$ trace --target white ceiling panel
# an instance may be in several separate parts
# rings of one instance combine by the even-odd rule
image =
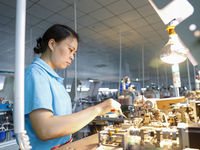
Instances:
[[[28,0],[34,3],[38,2],[40,0]]]
[[[154,30],[151,26],[147,25],[149,26],[140,27],[142,28],[137,28],[137,32],[142,33],[144,33],[149,32]]]
[[[102,6],[95,1],[93,0],[83,0],[77,3],[77,9],[80,10],[85,13],[89,13],[94,11],[102,7]]]
[[[151,42],[161,41],[159,40],[163,39],[159,36],[151,36],[153,37],[147,39]]]
[[[144,37],[139,34],[135,34],[131,35],[125,37],[132,41],[143,39]]]
[[[3,31],[9,33],[13,35],[15,35],[15,28],[14,28],[7,26],[1,26],[0,29],[0,31]]]
[[[134,8],[138,8],[149,4],[148,0],[127,0]]]
[[[15,50],[13,49],[3,55],[7,56],[8,60],[9,58],[13,58],[15,55]]]
[[[66,7],[70,6],[69,5],[61,0],[41,0],[37,3],[40,5],[44,7],[49,10],[54,11],[52,12],[57,12],[65,8]]]
[[[46,31],[46,29],[42,29],[38,27],[34,26],[33,28],[32,26],[32,32],[33,36],[37,36],[38,39],[40,35],[41,37],[45,31]]]
[[[131,31],[133,29],[131,28],[126,24],[123,24],[115,27],[120,30],[122,32]]]
[[[137,12],[138,11],[132,10],[131,11],[124,13],[118,16],[119,18],[125,22],[128,22],[139,19],[140,17],[141,19],[141,15]]]
[[[7,22],[7,26],[12,27],[10,28],[15,28],[16,23],[15,25],[15,19],[11,19],[13,20],[8,23]]]
[[[29,30],[32,26],[33,25],[29,25],[27,22],[25,27],[27,32],[27,30]]]
[[[92,49],[94,50],[90,51],[89,55],[90,54],[97,53],[96,49],[102,45],[102,43],[98,41],[94,41],[90,42],[87,44],[93,47]]]
[[[123,21],[116,17],[112,17],[112,18],[107,19],[103,21],[102,22],[106,25],[110,27],[113,27],[123,24]]]
[[[104,6],[106,6],[110,4],[117,2],[115,1],[120,1],[118,0],[95,0],[96,2]]]
[[[34,6],[34,3],[28,0],[26,2],[26,9],[30,8],[33,4]]]
[[[34,5],[27,10],[27,13],[33,16],[43,19],[45,19],[53,14],[54,13],[36,4]]]
[[[167,42],[169,40],[169,36],[167,34],[163,35],[165,34],[161,35],[160,35],[165,42]]]
[[[98,9],[98,10],[91,13],[88,15],[98,20],[99,21],[101,21],[109,18],[114,16],[111,12],[104,8],[100,8],[102,9]]]
[[[95,33],[94,32],[94,31],[91,30],[87,28],[83,28],[83,29],[78,30],[78,33],[83,36],[87,36]]]
[[[129,44],[127,45],[129,45],[128,48],[132,42],[132,41],[126,38],[123,38],[122,40],[122,44],[125,45]]]
[[[97,22],[98,21],[89,16],[85,15],[85,16],[78,18],[77,21],[78,23],[84,26],[89,26]]]
[[[80,45],[79,43],[79,49],[81,47],[82,43],[87,43],[91,42],[93,40],[88,37],[83,37],[83,39],[82,37],[80,41],[81,43]]]
[[[111,41],[109,44],[111,47],[119,49],[119,42]]]
[[[26,17],[26,23],[31,24],[29,25],[34,25],[40,22],[42,20],[40,18],[32,16],[32,15],[27,14]]]
[[[51,16],[46,20],[49,22],[55,24],[65,24],[65,25],[71,21],[67,19],[62,16],[58,15],[59,14],[55,14]]]
[[[146,17],[145,18],[147,22],[151,24],[154,23],[161,22],[161,18],[156,14]]]
[[[164,40],[159,40],[159,42],[157,41],[159,47],[164,47],[164,45],[166,45],[168,41],[167,42]]]
[[[9,39],[15,35],[14,33],[12,34],[8,33],[4,31],[0,31],[0,40],[1,38],[0,43],[1,43],[8,40]]]
[[[100,34],[101,34],[108,37],[112,35],[118,34],[116,30],[111,29],[107,29],[105,30],[100,32]]]
[[[44,31],[50,27],[51,25],[52,27],[52,23],[50,23],[46,21],[43,21],[39,23],[35,26],[38,27],[39,27],[39,28],[44,30]]]
[[[16,11],[15,8],[10,7],[4,4],[0,3],[0,15],[1,15],[11,18],[15,18]]]
[[[12,63],[8,63],[10,64],[6,63],[8,62],[8,59],[2,55],[0,55],[0,61],[1,67],[1,71],[6,71],[8,69],[8,65],[9,67],[15,64]],[[12,71],[14,68],[13,66]]]
[[[98,40],[102,38],[104,38],[104,36],[98,33],[95,33],[91,35],[89,37],[91,36],[92,38],[92,40]]]
[[[158,42],[156,41],[151,43],[153,44],[158,48],[154,51],[157,52],[159,52],[160,53],[162,48],[164,47],[166,43],[164,41],[162,42]]]
[[[159,51],[157,47],[155,47],[155,45],[150,42],[150,43],[145,44],[145,51],[147,47],[148,48],[153,49],[151,50],[147,50],[154,53],[153,54],[156,52],[160,52]]]
[[[16,0],[1,0],[0,3],[2,3],[6,5],[11,7],[16,8]]]
[[[128,31],[122,32],[122,36],[126,37],[133,36],[137,36],[138,34],[139,33],[134,30],[130,30]]]
[[[108,27],[100,22],[99,22],[97,23],[96,23],[90,26],[89,28],[93,30],[94,31],[99,32],[103,30],[108,29]]]
[[[148,22],[143,19],[137,19],[139,20],[132,21],[128,23],[129,26],[135,29],[149,25]]]
[[[9,43],[15,43],[15,41],[14,36],[13,38],[9,38],[11,39],[1,44],[0,49],[1,54],[3,54],[14,49],[14,47]]]
[[[67,27],[68,26],[74,30],[75,28],[75,26],[74,21],[70,21],[72,22],[67,23]],[[77,23],[77,27],[78,31],[80,26],[81,27],[83,26]]]
[[[141,39],[134,40],[135,43],[139,45],[146,45],[144,44],[149,43],[149,41],[143,38]]]
[[[141,33],[141,34],[143,37],[148,38],[152,38],[154,36],[160,36],[154,31],[149,31],[151,32]]]
[[[67,27],[68,26],[74,30],[75,29],[75,25],[74,21],[70,21],[72,22],[67,23]],[[83,28],[85,27],[83,26],[78,23],[77,24],[77,30],[79,30]]]
[[[138,12],[144,17],[150,16],[151,15],[156,14],[156,13],[152,6],[149,4],[150,5],[146,5],[137,9]]]
[[[101,41],[101,42],[105,44],[110,42],[111,41],[113,40],[109,39],[111,38],[105,37],[99,40]]]
[[[9,53],[8,51],[8,53],[4,53],[3,56],[8,59],[11,57],[12,57],[16,54],[15,53],[13,49],[13,53]],[[1,56],[0,55],[0,57],[1,57]]]
[[[127,39],[126,40],[125,39],[123,43],[122,41],[122,44],[127,46],[127,47],[131,48],[135,47],[133,46],[137,44],[136,43]],[[122,45],[122,50],[124,48]],[[126,43],[126,41],[127,41],[127,42]]]
[[[57,13],[59,14],[66,18],[71,19],[69,20],[74,20],[74,7],[72,6],[70,6],[66,8],[59,12]],[[84,14],[84,13],[78,10],[76,10],[76,12],[77,18],[81,17],[86,14]]]
[[[62,0],[65,2],[71,5],[75,4],[74,3],[74,2],[78,2],[82,0]]]
[[[168,31],[166,30],[160,29],[155,30],[158,31],[156,32],[160,34],[158,35],[163,35],[167,37],[168,37]],[[167,26],[166,25],[166,27],[167,27]]]
[[[0,15],[0,24],[3,25],[7,24],[8,22],[12,20],[12,19],[2,15]]]
[[[133,9],[132,6],[128,5],[130,4],[128,3],[127,2],[123,0],[120,0],[116,2],[105,7],[116,15],[118,15],[124,13]]]
[[[161,21],[162,22],[159,22],[151,24],[152,27],[156,30],[161,29],[165,30],[166,28],[165,24]]]
[[[111,40],[119,43],[119,35],[120,37],[119,33],[115,33],[117,34],[111,35],[109,37]]]

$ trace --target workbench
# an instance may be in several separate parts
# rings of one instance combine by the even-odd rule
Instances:
[[[85,138],[78,140],[74,142],[72,142],[68,144],[62,146],[56,149],[57,150],[96,150],[98,147],[98,134],[94,134],[94,135],[89,136]]]

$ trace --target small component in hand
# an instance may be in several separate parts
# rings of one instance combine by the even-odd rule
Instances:
[[[116,113],[117,113],[121,114],[124,118],[128,119],[123,113],[120,108],[120,110],[111,109],[111,112]]]

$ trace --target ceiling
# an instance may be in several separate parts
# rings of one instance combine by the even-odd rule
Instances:
[[[77,53],[78,77],[83,78],[93,78],[108,81],[119,81],[119,60],[120,56],[119,43],[119,34],[121,31],[122,47],[122,77],[128,75],[134,80],[137,78],[142,78],[142,46],[144,50],[144,58],[145,78],[151,78],[152,80],[156,80],[157,74],[157,65],[160,80],[166,76],[165,68],[168,73],[167,77],[171,79],[171,66],[162,63],[159,58],[160,52],[162,48],[168,41],[168,34],[165,28],[167,28],[147,0],[77,0],[76,4],[77,10],[77,31],[81,39]],[[40,56],[33,53],[33,48],[36,44],[36,39],[41,36],[49,27],[56,23],[67,25],[74,29],[74,0],[27,0],[26,13],[26,41],[25,60],[26,66],[30,65],[35,57],[39,57]],[[0,71],[14,71],[15,45],[15,26],[16,4],[16,0],[0,0]],[[70,81],[74,76],[74,62],[65,70],[56,70],[62,77],[67,71],[67,76]],[[181,64],[183,73],[186,74],[186,63]],[[193,72],[191,68],[191,76]]]

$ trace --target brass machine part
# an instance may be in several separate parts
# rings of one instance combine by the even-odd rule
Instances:
[[[184,96],[182,97],[175,97],[162,99],[156,100],[158,110],[159,109],[169,109],[170,108],[170,104],[178,103],[185,102],[185,97]]]
[[[118,133],[119,129],[115,129],[115,133]]]
[[[109,136],[112,136],[114,132],[112,131],[110,131],[109,134]]]

